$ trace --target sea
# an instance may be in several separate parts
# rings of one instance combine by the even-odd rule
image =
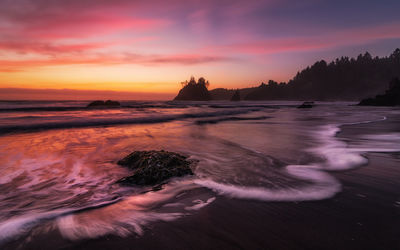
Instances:
[[[400,107],[363,107],[350,102],[316,102],[313,108],[299,109],[300,102],[293,101],[259,102],[232,102],[224,101],[202,102],[146,101],[122,101],[119,108],[86,108],[88,101],[0,101],[0,246],[18,240],[21,249],[35,236],[55,231],[68,242],[96,239],[112,235],[119,237],[140,237],[152,233],[153,225],[159,222],[172,223],[195,215],[220,200],[240,200],[244,202],[258,202],[264,204],[276,202],[291,203],[296,202],[329,200],[341,193],[345,186],[334,174],[364,167],[368,162],[367,152],[400,152]],[[120,185],[118,180],[131,174],[131,170],[118,165],[117,161],[132,152],[144,150],[164,150],[178,153],[198,161],[193,176],[174,178],[160,188]],[[344,127],[353,125],[374,126],[374,129],[356,129],[349,135],[340,135]]]

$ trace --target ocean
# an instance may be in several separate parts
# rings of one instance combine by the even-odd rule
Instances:
[[[368,178],[357,176],[357,172],[369,167],[373,153],[384,158],[379,164],[392,166],[400,163],[400,109],[396,107],[361,107],[353,103],[333,102],[317,102],[312,109],[298,109],[299,102],[221,102],[124,101],[121,107],[108,109],[85,108],[89,101],[1,101],[0,106],[0,245],[7,249],[41,249],[48,244],[55,248],[81,248],[83,243],[88,250],[106,239],[127,239],[140,241],[149,237],[162,239],[167,230],[176,241],[169,240],[168,249],[187,249],[191,237],[218,232],[220,236],[205,237],[216,249],[221,239],[223,248],[262,248],[267,245],[259,234],[252,243],[244,243],[250,238],[229,229],[251,221],[257,231],[265,232],[269,214],[260,212],[272,204],[280,204],[288,209],[294,209],[299,204],[308,204],[297,213],[290,210],[294,218],[311,209],[330,217],[329,208],[317,208],[316,202],[333,201],[355,183],[369,187],[387,185],[400,186],[397,172],[385,172],[388,168],[375,166],[374,171]],[[120,185],[116,182],[131,171],[118,165],[117,161],[135,150],[163,150],[176,152],[198,161],[193,176],[173,179],[160,190],[144,187]],[[193,230],[184,223],[189,220],[192,224],[201,223],[205,216],[223,216],[224,220],[215,224],[213,230],[202,227]],[[387,204],[392,213],[399,214],[400,192],[391,187],[391,199]],[[319,245],[300,245],[299,249],[321,249]],[[246,215],[228,216],[234,212],[247,209]],[[50,235],[55,235],[56,243],[42,241]],[[169,225],[181,225],[177,231],[165,229]],[[393,241],[390,246],[400,244],[389,234],[385,235]],[[400,233],[393,225],[386,225],[392,228],[392,235]],[[283,210],[275,210],[276,216],[285,216]],[[151,249],[150,239],[141,247]],[[130,249],[125,240],[122,248]],[[200,244],[191,248],[206,248]],[[353,178],[351,184],[347,184],[348,178]],[[385,190],[377,196],[385,196]]]

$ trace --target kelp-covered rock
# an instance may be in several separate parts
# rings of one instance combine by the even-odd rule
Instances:
[[[117,182],[130,185],[152,185],[159,184],[173,177],[179,177],[193,174],[191,166],[197,162],[191,160],[187,160],[187,157],[181,155],[173,152],[163,151],[151,151],[135,151],[117,162],[119,165],[127,167],[130,169],[134,170],[133,175],[122,178]]]

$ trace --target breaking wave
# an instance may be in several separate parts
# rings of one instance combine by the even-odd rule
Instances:
[[[122,125],[131,124],[144,124],[159,123],[168,122],[176,120],[195,118],[214,117],[230,115],[235,115],[248,113],[254,111],[258,111],[255,109],[249,109],[245,109],[233,110],[228,110],[208,112],[188,113],[172,115],[163,115],[143,117],[123,118],[86,118],[76,119],[72,121],[68,121],[60,120],[62,121],[40,123],[28,124],[0,125],[0,134],[4,134],[14,132],[42,130],[54,129],[73,128],[100,126]]]
[[[347,170],[358,167],[367,163],[368,159],[361,154],[368,152],[400,152],[400,133],[380,134],[366,135],[361,138],[367,139],[357,147],[348,147],[347,144],[336,137],[337,133],[340,132],[340,125],[325,125],[320,127],[317,131],[313,133],[315,140],[319,142],[318,146],[306,150],[324,160],[322,162],[318,162],[305,165],[289,165],[284,168],[286,172],[297,179],[309,181],[311,184],[302,187],[277,189],[252,186],[242,186],[217,182],[210,178],[206,178],[195,180],[196,184],[209,188],[219,194],[234,198],[259,200],[262,201],[296,201],[319,200],[331,198],[337,193],[341,191],[341,185],[339,181],[328,172],[331,171],[340,171]],[[368,121],[368,123],[385,120],[386,118],[374,121]],[[361,122],[356,124],[361,124],[367,122]]]

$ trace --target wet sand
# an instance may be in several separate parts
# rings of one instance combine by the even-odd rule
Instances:
[[[219,195],[213,203],[191,215],[171,222],[156,222],[146,229],[144,235],[138,236],[133,235],[123,238],[115,236],[109,236],[96,239],[77,241],[64,240],[59,233],[55,231],[34,236],[27,242],[23,243],[16,241],[7,244],[3,249],[189,249],[400,249],[400,153],[369,153],[364,155],[370,160],[368,164],[352,170],[334,173],[335,177],[339,179],[344,190],[331,199],[319,201],[291,202],[262,202],[249,200],[231,199]],[[345,126],[339,136],[347,138],[356,133],[361,127],[370,125]],[[194,192],[211,192],[206,189],[198,189]]]

